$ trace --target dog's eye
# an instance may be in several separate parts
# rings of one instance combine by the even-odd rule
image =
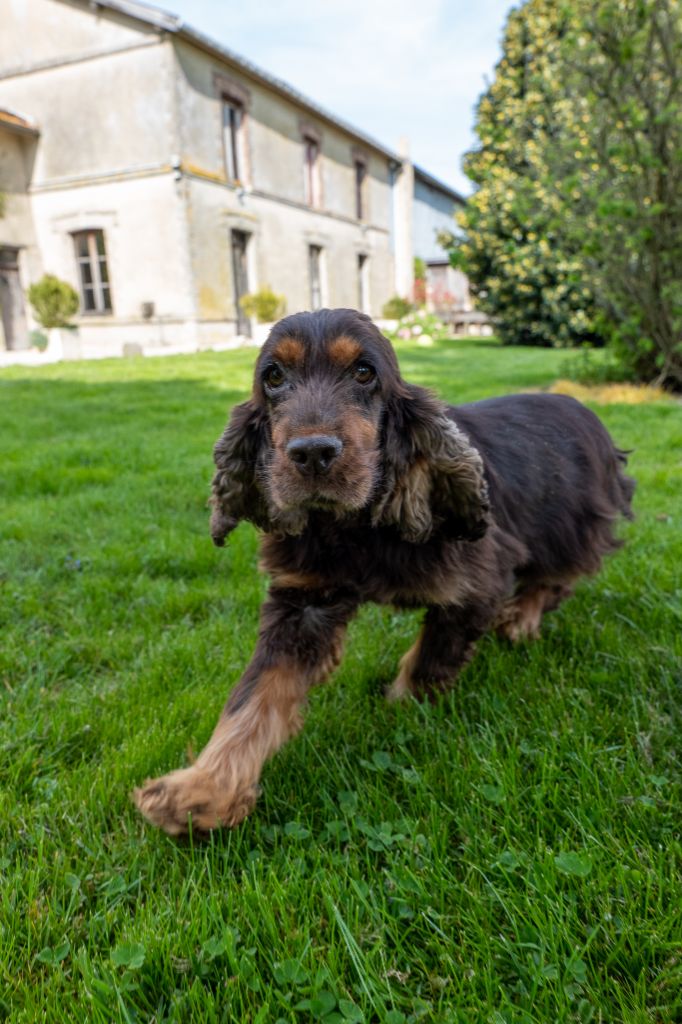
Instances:
[[[353,368],[353,376],[356,381],[361,384],[367,384],[373,381],[376,375],[374,369],[369,364],[359,363]]]
[[[285,377],[284,373],[280,367],[274,364],[273,363],[265,372],[263,380],[267,387],[274,389],[278,388],[284,383]]]

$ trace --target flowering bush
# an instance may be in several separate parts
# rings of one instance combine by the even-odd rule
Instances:
[[[382,316],[386,319],[394,320],[395,319],[400,319],[412,311],[413,305],[409,300],[398,295],[394,295],[385,303],[382,309]]]
[[[412,340],[421,345],[430,345],[437,341],[448,340],[452,335],[450,329],[435,315],[422,309],[413,311],[401,318],[397,327],[389,336],[394,343],[407,340]]]
[[[480,308],[491,316],[504,343],[563,346],[608,343],[621,369],[639,378],[682,390],[682,160],[682,74],[682,8],[678,0],[564,0],[528,0],[509,14],[503,41],[503,53],[492,84],[479,100],[476,129],[480,146],[465,157],[465,172],[479,187],[457,218],[464,235],[450,237],[452,263],[468,274]]]
[[[427,286],[425,277],[415,277],[413,284],[413,301],[416,306],[422,306],[426,303],[427,295]]]
[[[596,341],[594,299],[578,243],[569,241],[563,229],[567,213],[564,194],[553,186],[546,155],[559,128],[566,84],[562,75],[562,37],[576,26],[577,16],[575,4],[558,5],[552,0],[531,0],[509,15],[503,42],[503,54],[493,82],[479,101],[476,128],[481,146],[465,156],[465,172],[480,186],[457,218],[465,235],[452,237],[453,263],[467,273],[479,307],[491,316],[504,343],[549,346],[567,346]]]
[[[431,305],[435,311],[447,313],[454,311],[459,308],[461,308],[461,304],[453,293],[447,289],[445,285],[439,283],[430,287],[428,291],[428,298]]]

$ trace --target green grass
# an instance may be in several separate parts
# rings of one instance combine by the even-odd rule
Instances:
[[[682,886],[680,876],[680,703],[682,675],[682,409],[674,402],[598,409],[620,446],[633,448],[637,520],[622,529],[628,545],[546,621],[540,641],[512,649],[490,636],[451,694],[435,706],[386,706],[380,693],[415,634],[418,616],[367,607],[352,626],[346,658],[332,683],[312,694],[306,729],[265,768],[262,798],[251,818],[233,833],[215,834],[206,844],[178,844],[141,822],[128,797],[135,783],[185,763],[188,744],[200,749],[252,649],[266,581],[256,573],[256,532],[244,523],[221,552],[209,541],[205,503],[212,467],[210,453],[231,405],[248,391],[253,351],[158,360],[118,361],[5,371],[0,379],[0,484],[3,494],[0,557],[0,745],[0,1018],[19,1021],[457,1022],[461,1024],[682,1021]],[[468,341],[400,352],[404,374],[457,401],[549,384],[558,374],[564,354]]]

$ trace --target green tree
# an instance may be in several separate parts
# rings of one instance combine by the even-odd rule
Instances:
[[[682,24],[680,0],[529,0],[507,20],[501,61],[492,84],[479,102],[476,127],[481,146],[465,157],[465,169],[479,187],[459,219],[464,237],[453,240],[453,261],[468,273],[480,304],[494,318],[504,342],[559,345],[608,339],[627,375],[682,387]]]
[[[567,222],[573,238],[580,244],[600,310],[600,326],[626,370],[635,377],[682,389],[682,6],[678,0],[602,0],[585,8],[581,31],[566,43],[566,58],[582,81],[580,108],[575,103],[573,125],[581,118],[587,126],[587,141],[575,145],[567,134],[563,148],[575,154],[573,185],[580,192],[589,215],[583,221]]]
[[[574,201],[556,181],[557,168],[547,160],[565,118],[566,98],[575,85],[566,74],[563,40],[577,30],[578,16],[575,5],[548,0],[530,0],[508,17],[503,40],[503,55],[491,84],[478,103],[476,125],[480,146],[465,157],[464,169],[479,187],[458,218],[464,236],[453,239],[453,262],[467,273],[480,307],[493,318],[504,343],[558,346],[597,341],[593,293],[584,268],[580,244],[565,231],[566,205]]]

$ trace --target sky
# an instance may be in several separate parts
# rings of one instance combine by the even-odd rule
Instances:
[[[475,104],[499,60],[501,33],[512,2],[506,0],[253,0],[163,0],[157,5],[181,17],[190,25],[289,84],[326,109],[395,151],[402,137],[407,137],[412,161],[467,196],[473,189],[461,170],[461,156],[476,143],[473,128]]]

